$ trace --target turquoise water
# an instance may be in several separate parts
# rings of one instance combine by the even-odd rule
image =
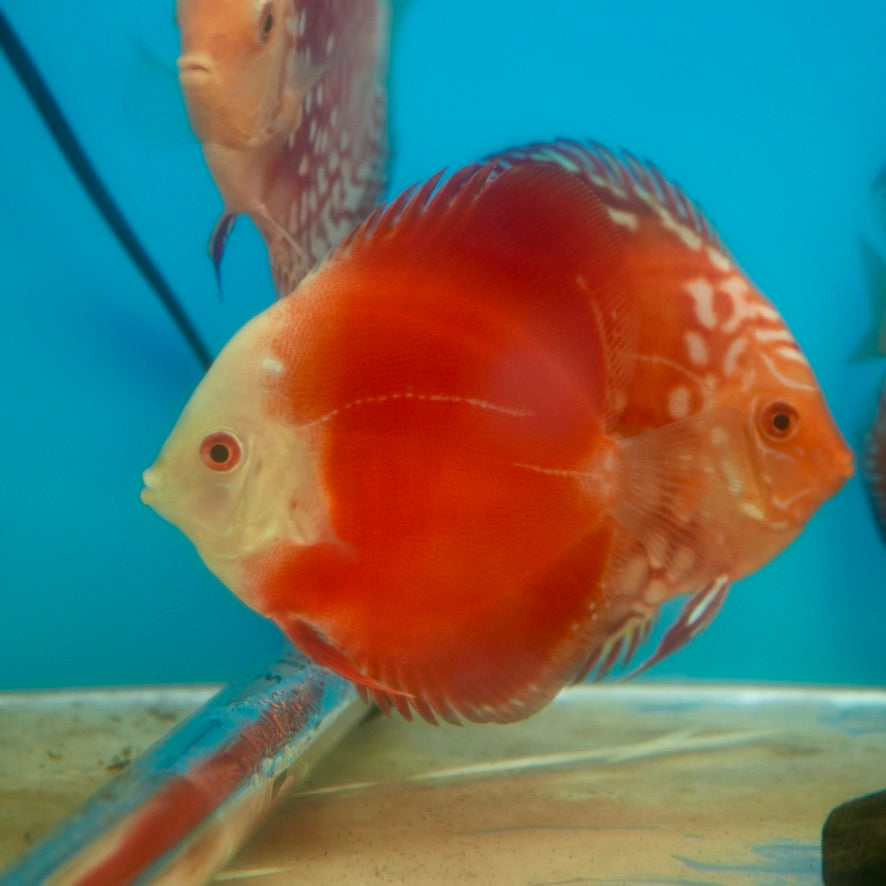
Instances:
[[[652,2],[415,0],[398,6],[392,61],[393,193],[445,166],[455,167],[504,146],[562,135],[591,137],[651,159],[701,204],[745,270],[780,309],[815,367],[842,430],[855,447],[871,420],[886,361],[855,364],[848,359],[871,322],[857,239],[864,233],[886,254],[886,231],[876,220],[869,185],[886,160],[886,9],[882,2]],[[140,480],[200,376],[198,364],[77,184],[5,62],[0,62],[4,138],[0,139],[0,251],[3,279],[0,307],[0,370],[6,382],[0,429],[0,552],[0,688],[229,679],[241,675],[278,643],[276,629],[245,608],[208,573],[185,538],[139,502]],[[245,320],[270,302],[272,291],[262,244],[246,220],[233,233],[223,265],[225,297],[219,301],[205,244],[221,206],[197,146],[176,109],[174,4],[46,4],[6,0],[4,9],[40,66],[109,187],[215,352]],[[886,549],[874,529],[858,477],[820,511],[794,546],[758,574],[737,584],[713,628],[649,675],[878,684],[886,677]]]

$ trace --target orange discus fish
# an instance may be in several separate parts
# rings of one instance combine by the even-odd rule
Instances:
[[[853,472],[852,455],[835,426],[809,364],[778,312],[737,266],[700,210],[653,166],[626,154],[622,159],[600,145],[563,141],[510,150],[498,157],[502,167],[551,162],[571,172],[600,198],[621,235],[631,291],[638,300],[641,319],[633,374],[615,429],[628,437],[655,428],[686,439],[681,457],[704,483],[658,489],[664,498],[649,505],[670,513],[666,533],[642,544],[640,531],[624,556],[618,587],[622,605],[613,605],[613,635],[591,663],[604,675],[621,653],[627,661],[648,633],[660,604],[680,594],[691,593],[681,614],[643,670],[680,647],[710,623],[724,601],[730,583],[760,568],[791,542],[822,503],[837,492]],[[713,497],[703,488],[711,482],[719,490]],[[638,513],[628,527],[638,530]]]
[[[382,195],[387,154],[385,82],[387,63],[389,14],[387,2],[377,0],[177,0],[177,18],[181,35],[179,75],[190,122],[224,202],[224,212],[211,237],[210,250],[217,272],[227,236],[237,215],[248,214],[266,241],[277,295],[288,293],[318,260],[373,209]]]
[[[471,166],[439,185],[439,176],[375,214],[288,297],[255,318],[231,340],[200,384],[146,478],[143,499],[192,538],[206,564],[245,602],[274,620],[309,656],[352,680],[385,709],[435,718],[506,722],[528,716],[592,666],[605,664],[616,645],[633,644],[662,601],[672,594],[714,587],[759,565],[799,530],[799,525],[769,527],[744,539],[732,524],[756,526],[781,506],[785,525],[837,490],[850,469],[849,456],[816,389],[790,409],[807,409],[802,425],[766,436],[794,418],[779,387],[774,413],[757,402],[771,394],[764,375],[750,380],[743,398],[707,396],[694,410],[672,416],[654,368],[668,360],[643,353],[657,335],[643,314],[650,302],[623,226],[594,188],[562,163],[529,160]],[[788,481],[815,475],[814,487],[789,502],[765,460],[770,450]],[[696,308],[680,303],[659,311],[665,337]],[[751,353],[782,345],[751,335]],[[695,632],[692,612],[680,637]],[[785,443],[806,440],[802,451]]]

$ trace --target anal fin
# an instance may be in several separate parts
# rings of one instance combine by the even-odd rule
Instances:
[[[641,674],[683,647],[691,640],[703,632],[712,622],[722,607],[730,587],[729,579],[725,576],[719,576],[709,585],[691,595],[684,605],[676,621],[666,632],[653,655],[637,668],[630,672],[624,679],[630,679]]]
[[[402,711],[399,699],[412,695],[376,681],[360,672],[347,657],[329,643],[312,627],[303,621],[296,619],[287,624],[286,631],[291,640],[314,661],[356,684],[361,696],[365,701],[367,689],[378,699],[380,694],[388,697]],[[391,708],[382,704],[383,709],[387,711]]]

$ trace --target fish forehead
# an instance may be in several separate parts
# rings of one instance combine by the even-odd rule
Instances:
[[[244,26],[254,26],[257,15],[256,3],[252,0],[179,0],[176,4],[176,20],[182,36],[183,49],[196,48],[204,48],[203,44],[208,41],[217,42],[219,38],[227,34],[233,37],[239,37]]]

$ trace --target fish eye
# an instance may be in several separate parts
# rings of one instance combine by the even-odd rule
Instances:
[[[274,24],[274,19],[272,7],[272,3],[268,2],[263,5],[260,13],[258,30],[259,40],[263,43],[268,40],[272,31]]]
[[[781,441],[787,439],[793,435],[799,425],[799,414],[793,406],[785,401],[778,400],[768,403],[762,410],[758,419],[762,433],[771,439]]]
[[[242,449],[238,439],[231,433],[224,430],[207,435],[203,440],[200,447],[200,456],[205,465],[212,470],[222,472],[232,471],[241,461]]]

